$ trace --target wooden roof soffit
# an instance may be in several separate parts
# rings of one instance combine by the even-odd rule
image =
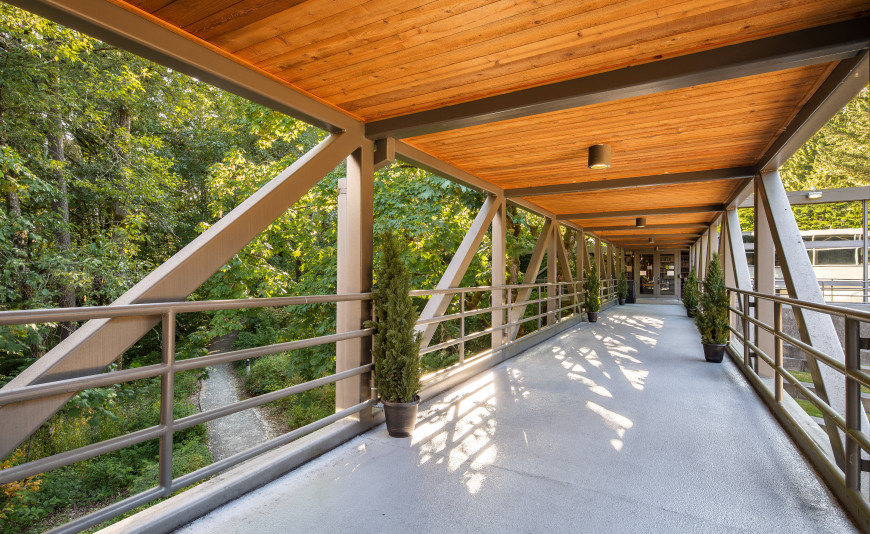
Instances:
[[[677,214],[706,213],[723,211],[725,208],[725,204],[706,205],[681,207],[645,209],[605,212],[599,212],[564,214],[558,214],[556,219],[563,220],[569,220],[573,219],[580,220],[597,219],[621,217],[630,217],[650,215],[668,215]]]
[[[556,83],[372,122],[366,124],[366,137],[377,139],[390,136],[400,138],[411,137],[583,106],[793,68],[848,59],[870,46],[870,37],[866,29],[870,24],[870,16],[718,48]]]

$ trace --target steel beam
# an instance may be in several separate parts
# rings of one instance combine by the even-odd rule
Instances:
[[[808,191],[788,191],[786,194],[791,205],[801,205],[818,204],[840,202],[863,201],[870,200],[870,189],[866,186],[855,187],[837,188]],[[739,208],[754,208],[754,195],[751,195],[740,204]],[[810,193],[820,195],[819,198],[809,198]]]
[[[395,162],[396,157],[396,153],[395,149],[396,145],[396,138],[386,138],[384,139],[380,139],[375,142],[374,163],[374,170],[376,171]]]
[[[372,290],[373,249],[374,147],[371,141],[367,140],[347,158],[347,178],[339,181],[339,194],[337,232],[337,294],[365,293]],[[367,373],[342,380],[336,383],[336,413],[371,399],[371,374]],[[341,372],[365,365],[372,362],[370,337],[336,342],[336,372]],[[371,305],[366,301],[338,302],[336,314],[336,333],[350,332],[364,328],[364,322],[371,319]],[[363,410],[359,415],[361,421],[366,422],[371,418],[371,410]]]
[[[474,190],[497,195],[503,195],[503,190],[495,185],[485,181],[470,173],[441,160],[403,141],[396,141],[395,152],[397,156],[419,168],[459,183]]]
[[[757,192],[764,207],[778,255],[783,276],[790,297],[814,303],[825,304],[811,263],[805,251],[802,238],[777,171],[762,174]],[[830,315],[816,312],[793,309],[802,340],[842,363],[846,359]],[[825,365],[820,365],[810,353],[806,357],[816,394],[841,414],[845,414],[845,384],[841,374]],[[826,428],[837,464],[844,467],[844,448],[835,423],[826,419]],[[862,414],[861,428],[866,431],[868,427],[866,414]]]
[[[143,11],[135,12],[107,0],[10,0],[12,4],[82,32],[230,92],[331,132],[349,131],[361,133],[362,121],[338,109],[323,102],[254,66],[246,63],[216,47],[171,28]]]
[[[556,284],[557,280],[558,261],[557,258],[557,244],[556,242],[559,237],[560,226],[553,222],[551,229],[547,245],[547,284]],[[547,327],[556,323],[555,311],[557,306],[557,301],[549,299],[559,290],[551,285],[546,289],[548,299],[546,304],[547,314]]]
[[[523,278],[523,284],[533,284],[539,271],[548,244],[548,240],[551,233],[552,219],[546,218],[533,251]],[[512,323],[516,322],[524,316],[527,305],[525,304],[529,299],[532,289],[530,288],[522,288],[516,291],[518,292],[514,301],[518,306],[511,310],[510,317]],[[519,326],[511,328],[510,339],[512,342],[517,336],[519,332]]]
[[[706,213],[723,211],[725,206],[720,204],[705,205],[667,208],[656,208],[620,211],[580,213],[557,214],[557,220],[582,220],[597,219],[640,216],[649,215],[662,215],[685,214]]]
[[[760,159],[756,162],[756,168],[759,173],[775,172],[822,127],[866,86],[870,69],[868,65],[868,51],[864,50],[855,57],[844,58],[812,96]],[[870,25],[870,21],[863,20],[865,38],[870,34],[867,30]],[[866,44],[861,48],[867,48]]]
[[[492,221],[497,214],[503,201],[497,197],[487,196],[481,209],[465,236],[435,289],[446,289],[458,287],[470,264],[476,254],[485,235]],[[450,294],[438,294],[432,295],[421,313],[419,319],[424,320],[443,315],[446,311],[454,295]],[[423,337],[421,348],[427,347],[431,340],[437,327],[437,323],[418,325],[415,330],[422,333]]]
[[[269,182],[116,300],[113,305],[141,303],[183,301],[215,272],[287,210],[325,175],[331,171],[359,146],[363,138],[348,133],[331,135]],[[6,385],[4,389],[99,373],[159,322],[155,316],[90,320]],[[5,457],[68,400],[72,395],[59,395],[0,408],[0,457]]]
[[[846,59],[851,57],[870,44],[866,29],[870,22],[865,18],[827,25],[727,46],[551,84],[374,122],[367,124],[366,135],[373,138],[392,136],[402,138],[439,132],[606,102],[782,70]]]
[[[577,183],[570,183],[506,189],[504,194],[508,198],[577,193],[610,190],[639,188],[723,180],[743,179],[754,176],[754,167],[737,167],[731,168],[637,177],[606,180],[589,181]]]
[[[575,279],[580,282],[584,281],[586,271],[588,273],[588,251],[586,241],[586,234],[584,230],[579,230],[577,236],[575,245],[576,263],[576,275]]]

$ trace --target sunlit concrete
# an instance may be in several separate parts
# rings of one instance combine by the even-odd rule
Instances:
[[[180,530],[185,533],[352,532],[850,532],[853,526],[733,365],[705,363],[696,328],[679,305],[634,304],[611,309],[595,324],[584,324],[482,374],[449,393],[424,404],[413,439],[391,439],[382,425],[332,452]]]

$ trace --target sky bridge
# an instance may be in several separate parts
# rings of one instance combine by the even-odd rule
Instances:
[[[285,511],[303,490],[318,493],[329,507],[309,517],[262,514],[261,521],[333,521],[336,529],[380,530],[388,516],[434,531],[436,507],[463,529],[512,522],[526,530],[566,530],[566,525],[637,526],[639,530],[744,530],[821,531],[870,530],[870,436],[860,392],[870,381],[861,361],[870,313],[825,304],[777,169],[870,81],[870,4],[867,0],[546,2],[163,0],[11,0],[14,4],[328,131],[324,140],[107,307],[0,312],[0,325],[74,320],[88,321],[0,390],[0,457],[6,457],[81,389],[158,376],[164,388],[159,426],[0,471],[0,485],[154,438],[160,441],[159,485],[59,527],[60,532],[79,531],[210,478],[181,496],[124,520],[128,531],[170,531],[291,471],[243,503]],[[371,377],[371,314],[374,172],[399,160],[485,193],[485,200],[434,291],[414,293],[429,298],[418,323],[426,353],[452,344],[463,348],[458,364],[428,378],[424,395],[428,403],[412,441],[387,441],[375,427],[382,419]],[[337,294],[242,301],[188,302],[190,294],[342,162],[348,171],[339,185]],[[336,343],[336,374],[277,392],[175,420],[172,407],[174,373],[287,350]],[[336,383],[336,414],[192,472],[173,477],[174,432],[328,383]],[[322,337],[175,361],[175,323],[178,313],[311,303],[335,303],[337,329]],[[674,304],[689,265],[704,273],[716,252],[722,260],[731,300],[728,363],[719,367],[702,362],[697,332]],[[532,211],[544,219],[521,284],[506,284],[506,206]],[[108,365],[157,324],[163,336],[161,364],[103,374]],[[583,321],[581,282],[594,265],[604,280],[605,320],[593,326]],[[271,528],[231,506],[187,528]],[[493,273],[490,287],[460,288],[462,278],[476,254],[487,254]],[[807,360],[812,392],[782,367],[783,343],[800,349]],[[753,274],[747,261],[737,209],[750,199],[755,212]],[[638,299],[661,299],[662,304],[615,305],[614,280],[628,271]],[[381,483],[415,509],[383,511],[375,502]],[[434,330],[444,320],[463,323],[460,338],[432,343]],[[452,299],[483,291],[485,305],[475,310],[452,310]],[[807,416],[787,392],[797,390],[821,412],[821,426]],[[465,341],[488,336],[491,347],[481,355],[464,354]],[[486,313],[486,330],[466,333],[464,318]],[[795,317],[797,335],[783,332],[783,313]],[[786,297],[775,286],[775,263],[784,280]],[[403,476],[402,486],[387,485],[390,472]],[[495,510],[494,502],[532,505]],[[565,234],[575,235],[576,249],[565,248]],[[867,280],[866,221],[862,264]],[[839,336],[832,317],[845,322]]]

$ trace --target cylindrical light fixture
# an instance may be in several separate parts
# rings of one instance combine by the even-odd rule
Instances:
[[[636,227],[639,228],[645,228],[646,226],[646,218],[644,217],[640,217],[636,218]]]
[[[649,239],[649,243],[651,244],[655,243],[655,239],[654,237],[650,237]]]
[[[610,145],[604,144],[597,144],[589,147],[588,152],[588,167],[591,169],[605,169],[611,167],[611,149]]]

